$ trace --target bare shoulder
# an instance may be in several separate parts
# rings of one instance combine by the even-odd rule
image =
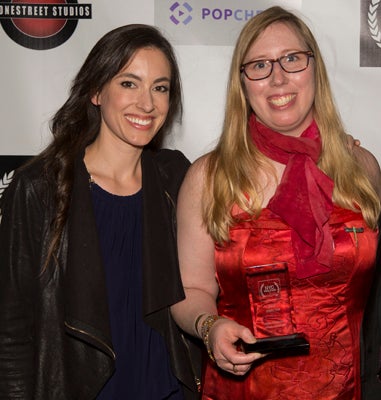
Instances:
[[[353,153],[360,165],[364,168],[367,173],[369,178],[375,189],[381,198],[381,173],[380,166],[376,158],[370,151],[363,147],[359,146],[355,146],[353,149]]]
[[[185,179],[184,184],[191,185],[194,189],[203,187],[203,184],[205,180],[206,171],[207,169],[209,156],[206,154],[195,160],[190,167],[187,172]]]

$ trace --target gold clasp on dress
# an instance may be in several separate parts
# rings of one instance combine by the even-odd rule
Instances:
[[[355,246],[358,247],[358,242],[357,233],[362,233],[364,232],[364,228],[360,227],[361,228],[351,227],[352,228],[346,227],[345,230],[345,232],[353,232],[355,242]]]

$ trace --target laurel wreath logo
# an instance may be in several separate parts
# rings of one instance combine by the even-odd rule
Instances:
[[[379,30],[377,18],[377,9],[381,0],[371,0],[369,5],[368,14],[368,25],[371,35],[371,36],[376,43],[377,46],[381,48],[381,31]]]
[[[0,180],[0,200],[2,196],[2,195],[11,182],[13,178],[15,170],[10,171],[12,172],[6,173],[5,173],[3,177]],[[0,223],[1,221],[1,208],[0,210]]]

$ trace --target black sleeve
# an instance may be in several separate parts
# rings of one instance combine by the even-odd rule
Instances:
[[[183,153],[177,150],[162,149],[156,156],[161,176],[164,182],[165,186],[169,191],[174,200],[177,202],[177,197],[179,189],[186,173],[190,165],[190,161],[187,159]]]
[[[31,185],[26,185],[24,180],[15,178],[4,194],[2,200],[2,214],[0,226],[0,399],[21,399],[25,400],[33,398],[34,374],[34,345],[33,324],[34,306],[32,300],[35,283],[38,279],[39,262],[41,250],[40,242],[43,214],[40,201]]]
[[[371,290],[369,296],[367,306],[365,310],[362,329],[362,340],[361,347],[362,351],[361,358],[362,380],[362,398],[365,400],[379,400],[381,397],[381,237],[379,233],[378,248],[376,262],[376,269]]]

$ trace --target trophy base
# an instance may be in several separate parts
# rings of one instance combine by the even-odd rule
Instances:
[[[242,342],[242,349],[245,353],[254,352],[265,354],[269,354],[275,356],[286,356],[293,355],[308,354],[310,346],[304,335],[299,333],[295,333],[297,334],[292,334],[283,336],[279,336],[264,338],[257,339],[255,343],[250,344]]]

